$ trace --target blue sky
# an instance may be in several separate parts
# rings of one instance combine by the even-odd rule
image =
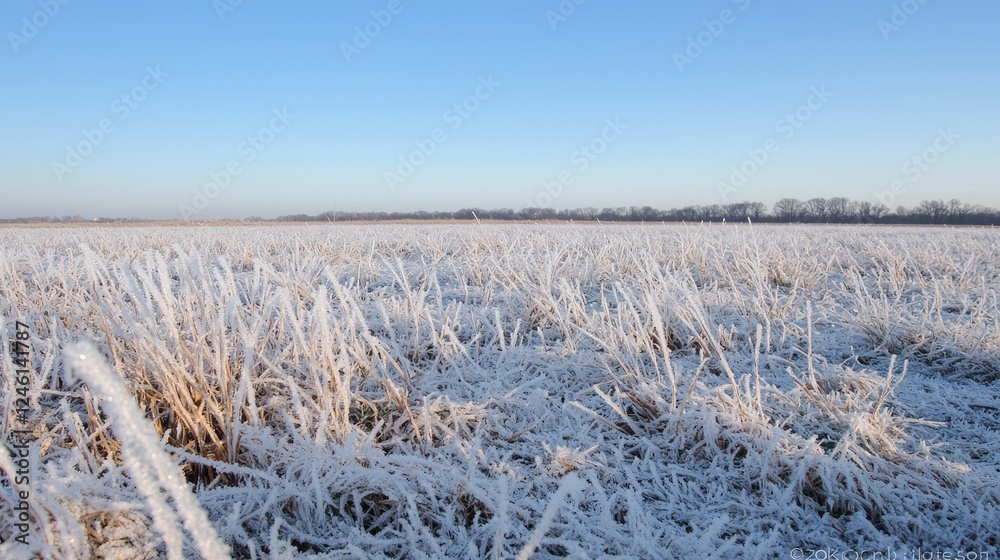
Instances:
[[[849,0],[840,2],[725,0],[699,2],[575,0],[285,2],[210,0],[167,2],[36,0],[0,4],[0,123],[0,217],[47,215],[226,218],[346,210],[396,210],[650,205],[659,208],[738,201],[841,196],[911,207],[923,199],[953,199],[998,206],[1000,45],[1000,4],[994,1]]]

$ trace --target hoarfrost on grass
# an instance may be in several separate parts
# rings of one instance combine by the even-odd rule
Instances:
[[[991,229],[716,226],[480,225],[0,229],[0,340],[6,348],[17,319],[33,328],[31,420],[38,463],[31,481],[33,548],[0,544],[0,557],[145,558],[185,554],[250,558],[347,557],[460,558],[565,557],[671,558],[707,553],[760,558],[786,554],[791,548],[993,550],[998,546],[1000,378],[1000,235]],[[0,488],[0,537],[11,536],[14,466],[0,459],[8,483]],[[3,405],[11,411],[13,362],[3,357]]]

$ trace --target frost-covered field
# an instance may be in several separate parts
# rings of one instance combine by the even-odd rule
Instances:
[[[0,546],[0,557],[90,558],[222,557],[259,558],[555,558],[789,557],[790,549],[1000,551],[1000,230],[853,227],[474,225],[0,229],[0,337],[6,350],[19,320],[31,326],[30,438],[37,453],[30,481],[32,549],[11,541]],[[0,487],[0,537],[15,535],[14,488]],[[2,405],[14,411],[14,364],[4,353]],[[5,455],[0,463],[9,481],[17,466]],[[14,412],[4,416],[4,433],[15,428]]]

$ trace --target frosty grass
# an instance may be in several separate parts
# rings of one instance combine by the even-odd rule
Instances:
[[[0,229],[0,340],[6,350],[17,319],[33,325],[31,425],[38,459],[31,483],[32,545],[0,544],[2,558],[562,558],[788,557],[790,549],[996,551],[1000,540],[1000,308],[1000,231],[992,229],[714,225],[483,225],[352,225],[158,228],[134,227]],[[0,488],[0,537],[13,534],[15,491],[8,482]],[[4,353],[2,405],[11,410],[13,364]],[[14,467],[6,454],[0,464],[9,483]]]

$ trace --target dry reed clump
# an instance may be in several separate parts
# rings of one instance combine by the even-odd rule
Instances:
[[[996,546],[1000,504],[996,457],[1000,395],[995,382],[1000,344],[996,290],[997,262],[986,258],[998,240],[992,231],[855,228],[802,229],[731,225],[725,227],[429,226],[185,229],[82,230],[83,246],[63,230],[32,229],[29,244],[0,231],[0,314],[34,325],[32,418],[41,463],[31,509],[42,538],[25,555],[47,558],[140,558],[196,548],[201,541],[164,520],[204,514],[232,555],[243,558],[346,557],[672,557],[717,552],[733,556],[770,556],[800,545],[848,548]],[[127,430],[96,381],[74,379],[62,349],[78,339],[94,343],[93,361],[106,361],[153,432],[142,445],[170,456],[155,473],[181,469],[198,507],[141,477],[155,466],[137,460]],[[0,487],[0,536],[10,535],[11,489]],[[8,403],[12,364],[4,359],[4,397]],[[20,553],[5,542],[0,555]]]

